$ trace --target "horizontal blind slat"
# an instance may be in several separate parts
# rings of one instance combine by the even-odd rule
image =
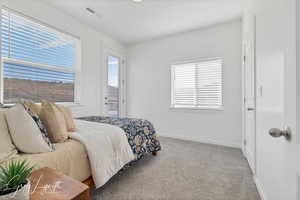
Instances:
[[[29,57],[32,57],[37,58],[43,60],[51,60],[52,57],[58,58],[59,54],[55,55],[43,54],[41,52],[25,48],[20,48],[14,45],[10,45],[12,46],[12,48],[11,52],[13,52],[17,54],[23,55],[23,56],[25,55]],[[60,62],[67,64],[65,63],[70,63],[70,65],[73,61],[70,59],[64,59]],[[5,48],[9,50],[9,46],[5,45],[2,47]]]

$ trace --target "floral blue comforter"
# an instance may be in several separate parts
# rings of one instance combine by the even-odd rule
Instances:
[[[95,116],[91,116],[87,117],[77,118],[83,120],[102,123],[106,123],[112,125],[117,126],[124,130],[128,139],[128,141],[135,156],[136,160],[141,159],[145,154],[159,151],[161,150],[161,146],[154,128],[151,122],[142,119],[124,118],[107,117]]]

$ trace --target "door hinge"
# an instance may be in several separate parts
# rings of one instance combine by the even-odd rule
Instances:
[[[243,57],[244,63],[246,63],[246,56]]]
[[[243,142],[245,147],[247,145],[247,141],[245,140]]]

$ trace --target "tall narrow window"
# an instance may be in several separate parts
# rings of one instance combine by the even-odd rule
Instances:
[[[55,102],[74,102],[74,92],[75,74],[77,62],[77,54],[79,46],[79,40],[76,38],[58,31],[51,27],[41,24],[36,21],[6,9],[1,9],[1,46],[2,66],[3,90],[2,99],[3,103],[15,103],[20,98],[29,99],[38,102],[45,99]]]
[[[210,59],[208,60],[203,60],[203,61],[172,65],[171,69],[172,91],[171,107],[178,108],[195,108],[214,109],[218,109],[222,108],[223,104],[222,95],[222,59]]]
[[[119,58],[112,56],[108,56],[107,61],[107,75],[106,94],[106,98],[105,96],[106,102],[106,111],[108,116],[117,117],[119,116],[120,104],[119,100],[120,98],[120,85],[119,81],[120,77],[120,63]]]

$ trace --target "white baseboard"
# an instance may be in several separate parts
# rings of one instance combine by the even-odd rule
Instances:
[[[259,180],[255,177],[253,177],[254,179],[254,181],[256,185],[258,192],[261,198],[261,200],[267,200],[265,193],[264,193],[262,185]]]
[[[255,174],[254,159],[253,158],[247,149],[246,148],[243,152],[246,159],[253,174]]]
[[[203,143],[216,145],[229,147],[241,149],[242,148],[242,144],[233,142],[222,142],[214,140],[205,139],[195,138],[197,137],[184,136],[180,136],[171,134],[163,133],[158,133],[159,136],[167,137],[176,139],[180,139],[182,140],[198,142]]]

